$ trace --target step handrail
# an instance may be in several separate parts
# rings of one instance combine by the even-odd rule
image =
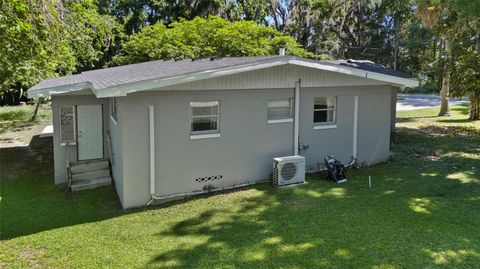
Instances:
[[[72,177],[71,166],[69,160],[69,149],[68,151],[69,146],[69,142],[66,142],[65,146],[66,148],[66,164],[67,182],[67,187],[69,192],[73,191],[72,190],[71,185],[72,187]]]

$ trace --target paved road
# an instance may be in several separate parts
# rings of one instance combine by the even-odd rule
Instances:
[[[440,106],[441,103],[440,96],[436,95],[418,94],[398,94],[397,111],[404,110],[412,110],[416,109],[429,108],[433,107]],[[462,98],[461,100],[453,98],[450,98],[450,105],[463,104],[468,104],[469,102],[467,97]]]

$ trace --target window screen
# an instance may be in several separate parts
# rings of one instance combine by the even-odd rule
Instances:
[[[72,106],[69,106],[65,107],[60,107],[60,141],[62,142],[75,141],[75,122],[74,107]]]
[[[191,134],[198,134],[215,133],[219,132],[219,101],[214,101],[212,102],[190,102],[191,112]]]
[[[292,118],[292,99],[278,99],[276,100],[269,100],[268,103],[268,120],[290,119]]]
[[[314,123],[322,124],[325,123],[334,123],[335,121],[336,99],[336,97],[315,97],[314,104]]]

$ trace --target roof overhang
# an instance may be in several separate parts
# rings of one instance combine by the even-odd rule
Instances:
[[[47,97],[54,95],[56,95],[68,93],[72,93],[88,89],[93,89],[93,85],[89,82],[85,82],[83,83],[78,83],[74,84],[66,85],[50,88],[36,90],[32,91],[28,91],[26,92],[28,96],[28,97],[32,98]]]
[[[29,97],[33,98],[38,97],[43,97],[89,89],[99,98],[121,96],[136,92],[154,90],[158,90],[163,87],[190,82],[241,73],[279,66],[289,64],[338,73],[380,81],[402,88],[407,87],[415,87],[419,85],[419,81],[415,79],[398,77],[375,72],[367,71],[355,68],[301,58],[290,57],[285,57],[262,60],[254,63],[203,71],[170,77],[146,80],[124,84],[112,87],[97,89],[91,83],[87,82],[31,91],[27,92]]]

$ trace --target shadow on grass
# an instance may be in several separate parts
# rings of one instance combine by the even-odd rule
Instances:
[[[480,146],[478,130],[459,126],[445,129],[435,125],[420,129],[400,128],[394,148],[396,157],[389,163],[350,171],[348,185],[339,185],[321,180],[322,176],[314,175],[309,178],[308,184],[297,188],[278,190],[266,187],[255,188],[261,195],[241,200],[240,209],[229,211],[206,210],[201,214],[186,219],[159,233],[158,238],[175,238],[179,240],[194,240],[193,244],[181,244],[172,249],[168,248],[147,264],[145,268],[212,268],[222,266],[238,268],[258,268],[292,267],[307,268],[330,267],[386,267],[426,267],[434,265],[448,267],[470,267],[480,263],[480,252],[478,228],[478,208],[480,201],[480,172],[471,168],[478,165],[478,150],[471,145]],[[367,189],[368,174],[374,177],[374,189]],[[439,159],[434,161],[426,158],[437,154]],[[431,135],[443,131],[441,136]],[[467,134],[459,137],[459,133]]]
[[[221,267],[244,268],[309,268],[336,267],[340,268],[355,267],[423,267],[433,264],[448,266],[474,265],[478,262],[478,248],[474,241],[480,238],[476,233],[474,211],[477,202],[469,200],[471,195],[457,195],[452,193],[465,192],[476,185],[453,182],[446,183],[433,192],[423,182],[419,191],[410,193],[403,188],[412,188],[412,183],[402,176],[402,182],[393,184],[383,183],[369,193],[357,190],[359,180],[356,176],[348,185],[339,186],[329,182],[319,182],[319,178],[310,178],[309,185],[295,189],[277,190],[266,188],[256,188],[263,195],[242,200],[239,210],[226,211],[206,210],[202,213],[175,224],[169,229],[158,233],[159,238],[174,238],[185,243],[170,247],[150,261],[145,268],[210,268]],[[446,226],[468,227],[449,231]],[[343,191],[332,191],[342,195],[329,195],[332,189],[338,189]],[[440,191],[447,194],[440,197],[433,197]],[[459,200],[451,201],[454,194]],[[385,196],[386,190],[394,194]]]
[[[417,119],[424,118],[438,118],[438,116],[416,116],[412,117],[402,117],[396,118],[396,122],[400,123],[404,123],[413,122],[417,120]]]
[[[192,199],[187,206],[177,209],[183,215],[157,221],[172,221],[167,226],[140,233],[146,236],[144,244],[131,246],[136,249],[145,248],[142,253],[149,257],[147,244],[162,244],[162,249],[143,266],[147,268],[216,268],[220,267],[261,268],[307,268],[330,267],[346,268],[399,267],[421,268],[433,265],[447,267],[473,267],[480,263],[480,235],[478,231],[478,209],[480,198],[479,170],[471,168],[478,165],[479,131],[475,129],[458,126],[445,128],[434,125],[419,129],[399,128],[392,145],[395,155],[390,163],[349,171],[349,183],[342,185],[322,180],[321,174],[308,177],[308,184],[294,188],[278,189],[263,185],[243,189],[252,193],[247,195],[229,191],[227,200],[213,196],[204,196]],[[52,229],[107,219],[138,211],[121,211],[113,186],[76,194],[71,200],[61,187],[53,185],[52,140],[35,137],[28,148],[1,149],[2,188],[1,213],[2,240]],[[138,221],[146,222],[136,226],[154,225],[157,220],[147,221],[139,217]],[[367,187],[367,176],[372,176],[374,182],[372,190]],[[205,206],[195,214],[190,214],[190,207]],[[125,232],[119,229],[119,237]]]
[[[52,138],[41,138],[34,136],[27,147],[0,148],[0,164],[1,192],[0,211],[1,215],[0,222],[0,239],[8,239],[52,229],[110,218],[124,213],[120,207],[117,196],[113,187],[107,187],[85,192],[75,193],[71,196],[67,194],[65,186],[54,186],[53,171],[53,151]]]
[[[467,104],[459,104],[461,105],[451,106],[450,109],[452,111],[456,111],[463,115],[469,115],[470,111],[469,110],[469,105]]]
[[[468,119],[446,119],[442,120],[438,120],[438,122],[447,123],[464,123],[473,122],[472,120]]]

